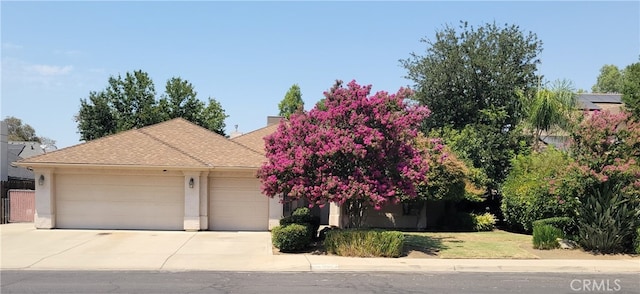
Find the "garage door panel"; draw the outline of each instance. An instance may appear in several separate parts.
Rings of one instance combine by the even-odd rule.
[[[56,176],[56,211],[57,227],[62,228],[130,229],[150,229],[179,230],[183,229],[184,201],[183,177],[141,176],[95,175],[74,175],[66,174]]]
[[[209,227],[213,230],[268,230],[268,198],[260,193],[260,184],[257,178],[252,178],[216,177],[210,180],[209,223]]]

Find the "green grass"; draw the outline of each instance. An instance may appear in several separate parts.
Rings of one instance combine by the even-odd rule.
[[[433,233],[429,232],[425,233],[405,233],[405,249],[419,251],[426,254],[448,259],[475,258],[510,258],[519,259],[538,258],[520,247],[523,244],[531,244],[532,240],[532,236],[499,231],[492,231],[490,232],[450,233]]]

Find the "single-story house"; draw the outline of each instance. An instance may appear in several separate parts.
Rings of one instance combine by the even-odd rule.
[[[177,230],[266,230],[278,224],[282,214],[282,205],[278,199],[271,199],[261,194],[260,183],[254,174],[264,160],[264,155],[251,149],[183,119],[179,118],[146,127],[127,131],[19,161],[17,165],[34,170],[36,185],[36,204],[35,227],[40,228],[130,229]]]
[[[396,205],[391,204],[384,206],[381,210],[377,211],[372,208],[368,210],[366,222],[366,226],[381,228],[416,228],[417,226],[423,228],[427,226],[426,213],[435,218],[441,216],[443,209],[441,202],[427,208],[420,210],[400,204]],[[267,118],[267,126],[232,138],[231,140],[243,145],[263,155],[265,154],[265,145],[264,138],[269,135],[277,131],[278,125],[282,117],[276,117],[272,116]],[[338,205],[332,203],[321,208],[317,206],[311,208],[313,214],[320,217],[320,223],[325,224],[342,227],[346,225],[346,220]],[[283,204],[283,216],[290,215],[295,208],[308,206],[307,200],[299,200],[297,201],[286,201]]]
[[[266,127],[229,139],[180,118],[141,128],[119,133],[19,161],[17,165],[30,169],[35,174],[36,200],[35,226],[39,228],[183,230],[268,230],[279,224],[279,220],[297,207],[308,205],[303,201],[281,203],[279,198],[269,198],[261,193],[261,184],[255,173],[265,160],[264,137],[275,132],[281,117],[270,117]],[[374,227],[415,227],[419,218],[424,219],[425,211],[414,211],[401,205],[389,205],[380,211],[370,210],[368,225]],[[347,223],[339,207],[333,203],[322,208],[317,207],[311,210],[321,218],[321,223],[343,227]]]

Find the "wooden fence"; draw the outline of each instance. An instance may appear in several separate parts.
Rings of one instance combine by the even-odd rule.
[[[9,195],[9,191],[14,189],[19,190],[35,190],[35,184],[34,180],[11,180],[7,181],[0,181],[0,224],[4,224],[10,222],[11,209],[11,205]]]

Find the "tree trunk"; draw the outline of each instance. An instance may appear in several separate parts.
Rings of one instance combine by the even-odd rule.
[[[360,199],[356,199],[354,200],[349,200],[345,202],[344,206],[344,210],[348,217],[348,221],[347,228],[360,228],[364,225],[366,218],[366,211],[368,207],[364,201]]]
[[[426,201],[420,201],[421,205],[418,211],[416,223],[416,229],[419,231],[426,231],[427,227],[427,221],[428,221],[426,213],[427,205],[426,206]]]

